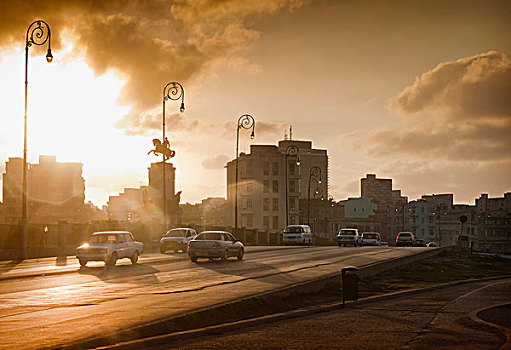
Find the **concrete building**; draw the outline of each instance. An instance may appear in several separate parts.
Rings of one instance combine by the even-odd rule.
[[[506,192],[503,197],[489,198],[488,194],[481,194],[479,198],[476,198],[475,205],[478,239],[479,237],[478,248],[481,250],[504,252],[511,252],[511,192]]]
[[[367,174],[366,177],[361,179],[361,198],[370,198],[377,206],[375,213],[376,218],[381,224],[381,232],[382,240],[390,242],[396,238],[398,232],[402,231],[405,213],[404,208],[408,202],[408,198],[401,195],[401,190],[393,190],[392,185],[392,179],[378,179],[375,174]]]
[[[249,154],[240,153],[238,163],[238,227],[255,228],[275,232],[280,231],[288,224],[300,224],[300,212],[305,209],[300,206],[300,199],[328,197],[328,158],[326,150],[312,148],[312,142],[308,141],[282,140],[277,145],[251,145]],[[236,187],[235,174],[236,160],[232,160],[226,164],[227,178],[227,222],[229,226],[234,226],[235,200]],[[310,195],[308,195],[310,170],[315,166],[321,169],[321,181],[313,180]],[[297,156],[287,156],[287,151],[292,146],[299,148]],[[286,219],[286,192],[288,218]],[[299,157],[299,165],[296,163]]]
[[[139,221],[158,220],[163,221],[163,183],[162,162],[152,163],[148,170],[149,185],[138,188],[125,188],[123,192],[118,195],[109,197],[107,210],[109,219],[134,222]],[[166,187],[167,217],[169,224],[180,224],[180,212],[179,205],[181,192],[175,193],[175,168],[172,163],[166,163]]]
[[[89,206],[84,205],[85,195],[85,184],[82,174],[82,163],[56,162],[56,156],[50,155],[40,155],[38,164],[28,164],[27,179],[27,217],[30,222],[51,223],[63,220],[74,222],[85,222],[89,220],[91,215],[88,210]],[[17,222],[21,216],[22,175],[23,163],[22,158],[9,158],[3,178],[4,218],[4,222]]]

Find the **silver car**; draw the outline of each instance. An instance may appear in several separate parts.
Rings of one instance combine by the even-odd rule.
[[[160,240],[160,252],[164,253],[168,250],[172,250],[176,253],[180,250],[186,253],[187,249],[188,243],[197,236],[196,230],[189,228],[176,228],[168,231]]]
[[[230,257],[235,257],[239,260],[242,260],[244,255],[244,247],[241,241],[237,240],[231,233],[223,231],[205,231],[200,233],[197,237],[189,242],[188,247],[188,254],[192,262],[196,262],[198,258],[208,258],[210,259],[219,258],[225,261]]]
[[[129,258],[133,264],[137,263],[139,256],[143,251],[143,243],[135,241],[131,232],[125,231],[105,231],[93,233],[88,242],[83,244],[77,248],[77,257],[81,266],[85,266],[88,261],[104,261],[106,265],[111,266],[115,265],[118,259]]]

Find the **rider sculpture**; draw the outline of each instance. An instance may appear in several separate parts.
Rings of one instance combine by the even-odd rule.
[[[175,151],[170,149],[170,144],[167,137],[166,136],[163,143],[158,139],[153,139],[153,144],[155,148],[155,149],[148,152],[148,154],[153,153],[156,155],[161,154],[164,156],[165,161],[175,156]]]

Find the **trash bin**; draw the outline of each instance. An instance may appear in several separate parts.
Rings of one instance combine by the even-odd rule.
[[[357,272],[357,267],[352,266],[348,266],[341,269],[341,278],[342,298],[343,306],[345,303],[345,301],[358,300],[358,286],[359,276]]]

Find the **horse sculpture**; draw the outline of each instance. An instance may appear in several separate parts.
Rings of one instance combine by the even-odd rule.
[[[163,143],[158,139],[153,139],[153,144],[155,148],[155,149],[148,152],[148,154],[153,153],[156,155],[161,154],[164,156],[165,161],[175,156],[175,151],[170,149],[170,144],[167,137],[164,141]]]

